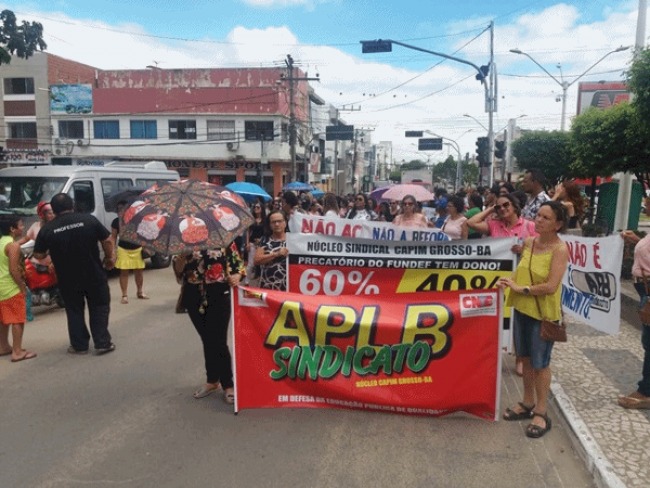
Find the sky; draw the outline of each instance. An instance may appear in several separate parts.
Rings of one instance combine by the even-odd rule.
[[[501,132],[513,117],[522,129],[560,130],[562,80],[571,84],[567,90],[567,125],[576,112],[579,81],[623,81],[633,55],[632,49],[609,55],[581,77],[593,64],[619,46],[634,46],[639,5],[636,0],[507,0],[459,1],[391,0],[187,0],[183,2],[163,0],[51,0],[40,2],[0,2],[0,10],[11,9],[19,20],[42,22],[48,52],[102,69],[143,69],[153,64],[165,69],[180,68],[258,67],[283,66],[288,53],[309,77],[319,74],[320,82],[310,82],[319,96],[339,110],[344,121],[370,134],[373,142],[392,141],[395,161],[419,159],[435,162],[457,152],[449,147],[437,152],[418,153],[416,140],[403,137],[406,130],[427,130],[458,143],[461,154],[476,152],[475,138],[485,135],[488,124],[483,87],[474,77],[476,71],[468,65],[397,45],[388,53],[362,54],[360,40],[390,39],[430,51],[447,54],[480,66],[488,63],[490,55],[489,22],[494,21],[494,58],[498,75],[498,97],[493,130]],[[516,48],[525,52],[554,76],[555,80],[527,57],[509,52]]]

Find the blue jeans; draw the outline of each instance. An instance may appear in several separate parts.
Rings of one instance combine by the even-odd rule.
[[[643,324],[641,341],[644,351],[644,356],[642,372],[642,378],[638,383],[638,392],[645,396],[650,396],[650,324]],[[649,298],[646,294],[645,285],[642,283],[635,283],[634,285],[640,297],[639,308],[641,308],[647,302]]]
[[[513,336],[516,356],[530,358],[531,365],[533,369],[544,369],[550,365],[551,354],[554,343],[541,339],[540,335],[541,321],[533,318],[514,309],[513,314]]]

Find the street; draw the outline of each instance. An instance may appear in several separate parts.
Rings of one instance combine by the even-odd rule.
[[[7,357],[0,358],[1,409],[4,414],[0,452],[0,477],[2,487],[178,487],[193,486],[278,487],[282,486],[333,487],[461,486],[466,487],[595,487],[584,462],[572,450],[569,431],[553,406],[553,429],[539,441],[524,437],[525,422],[487,422],[462,414],[433,418],[338,410],[281,409],[241,411],[236,417],[218,394],[196,401],[190,394],[204,379],[200,341],[186,315],[174,314],[178,288],[170,269],[145,271],[145,289],[151,300],[136,300],[132,276],[129,284],[130,304],[120,305],[117,276],[110,278],[112,296],[111,331],[117,350],[103,356],[72,356],[66,353],[68,342],[63,309],[36,309],[36,319],[26,325],[24,346],[39,353],[36,359],[13,364]],[[501,393],[501,409],[520,400],[521,380],[513,374],[514,358],[505,355]]]

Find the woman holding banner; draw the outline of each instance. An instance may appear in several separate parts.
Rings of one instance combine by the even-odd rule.
[[[521,259],[512,278],[501,278],[496,285],[501,288],[509,288],[510,292],[506,305],[514,307],[514,339],[516,356],[523,360],[523,375],[524,397],[516,406],[506,409],[503,418],[508,421],[531,419],[525,433],[529,438],[540,438],[551,429],[551,420],[547,415],[547,403],[551,380],[550,360],[553,343],[540,338],[541,320],[561,320],[561,281],[568,264],[568,249],[558,234],[566,229],[567,217],[565,208],[560,202],[545,202],[541,206],[535,219],[535,228],[539,236],[525,239]]]

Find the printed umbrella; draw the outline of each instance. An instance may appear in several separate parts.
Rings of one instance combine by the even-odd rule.
[[[289,190],[300,191],[310,191],[314,188],[310,184],[302,182],[291,182],[287,184],[282,188],[285,191]]]
[[[414,197],[416,201],[423,202],[432,200],[436,197],[423,186],[414,184],[398,184],[389,188],[382,196],[383,199],[394,200],[402,200],[405,196],[410,195]]]
[[[266,202],[270,201],[272,198],[263,188],[258,185],[254,183],[244,182],[234,182],[226,185],[226,189],[227,188],[233,191],[243,197],[245,201],[252,202],[259,198],[261,198]]]
[[[131,186],[120,191],[112,195],[105,200],[105,208],[107,211],[116,212],[117,210],[117,204],[121,201],[127,201],[127,203],[131,203],[136,197],[140,195],[144,192],[148,190],[148,188],[142,187]]]
[[[154,186],[146,191],[126,209],[120,222],[120,237],[127,241],[139,244],[146,249],[165,255],[173,255],[205,249],[212,249],[227,246],[253,223],[253,219],[243,198],[227,188],[195,180],[182,180]]]

